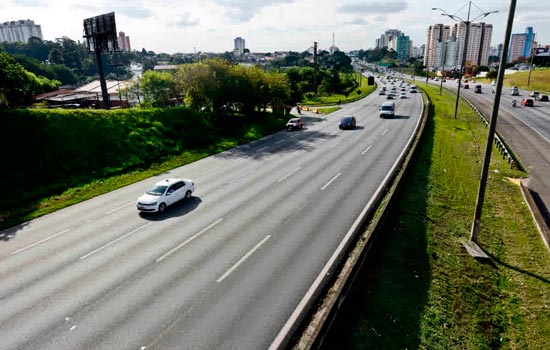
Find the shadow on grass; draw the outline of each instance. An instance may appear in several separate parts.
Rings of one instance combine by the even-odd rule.
[[[500,260],[494,255],[484,250],[487,255],[491,258],[491,263],[494,267],[498,268],[501,266],[510,269],[519,273],[527,275],[544,283],[550,284],[550,279],[533,273],[515,266],[509,264]]]
[[[383,226],[368,253],[368,258],[321,349],[419,349],[419,340],[420,320],[427,302],[430,279],[430,258],[427,252],[426,234],[428,221],[433,221],[425,214],[429,190],[428,182],[431,163],[431,156],[434,144],[434,110],[431,106],[424,134],[409,169],[384,221]]]

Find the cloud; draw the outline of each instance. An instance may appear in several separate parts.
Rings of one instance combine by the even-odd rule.
[[[294,2],[294,0],[256,0],[252,1],[248,0],[214,0],[214,3],[226,8],[225,12],[227,16],[235,22],[247,22],[251,20],[257,13],[261,12],[263,8],[279,4],[289,4]]]
[[[345,24],[352,25],[365,25],[367,24],[366,20],[362,17],[356,17],[349,21],[345,22]]]
[[[343,5],[338,8],[338,11],[342,13],[357,14],[369,15],[372,14],[388,14],[400,12],[404,11],[407,7],[407,3],[405,1],[393,0],[395,1],[379,2],[360,2]]]
[[[198,25],[200,21],[197,19],[193,19],[195,20],[190,19],[190,14],[189,12],[184,12],[181,16],[177,16],[180,17],[175,23],[176,26],[181,28],[197,26]]]
[[[126,6],[116,6],[112,7],[112,11],[113,11],[118,15],[120,15],[132,18],[141,19],[151,17],[152,14],[150,10],[144,7],[135,6],[135,5],[131,6],[130,5]]]

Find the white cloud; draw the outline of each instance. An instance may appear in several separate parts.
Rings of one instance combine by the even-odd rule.
[[[83,19],[115,11],[118,31],[123,31],[130,37],[132,47],[139,50],[143,48],[157,52],[192,52],[194,48],[201,51],[223,52],[232,50],[234,38],[238,36],[245,38],[247,47],[253,52],[283,50],[303,51],[317,42],[322,49],[331,45],[332,33],[335,32],[337,46],[344,50],[371,48],[381,33],[391,28],[399,29],[412,38],[414,46],[424,44],[427,26],[436,23],[454,23],[430,8],[441,6],[449,13],[467,17],[467,0],[457,3],[428,2],[420,0],[247,0],[96,0],[92,2],[81,0],[0,0],[0,22],[23,19],[31,19],[42,26],[44,38],[49,41],[63,36],[82,41],[82,25]],[[545,4],[538,0],[524,0],[518,5],[513,32],[523,32],[526,26],[533,26],[539,43],[550,44],[550,23],[547,19]],[[510,0],[477,0],[471,12],[474,17],[482,11],[498,10],[499,13],[490,15],[484,21],[494,25],[492,44],[502,43]]]

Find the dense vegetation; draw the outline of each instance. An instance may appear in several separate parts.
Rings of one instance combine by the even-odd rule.
[[[44,77],[38,77],[33,73],[26,71],[14,58],[7,54],[0,51],[0,110],[4,108],[31,105],[34,95],[44,92],[51,91],[59,87],[60,82],[55,80],[51,80]]]

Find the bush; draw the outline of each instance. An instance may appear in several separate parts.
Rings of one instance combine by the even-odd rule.
[[[357,95],[361,95],[362,91],[360,89],[356,91]]]

